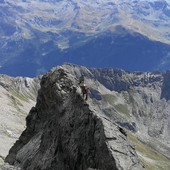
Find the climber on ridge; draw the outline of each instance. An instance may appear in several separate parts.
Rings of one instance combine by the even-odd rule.
[[[83,99],[85,96],[85,100],[89,99],[88,98],[88,89],[84,82],[84,76],[81,76],[79,79],[79,85],[81,89],[82,95],[83,93]]]

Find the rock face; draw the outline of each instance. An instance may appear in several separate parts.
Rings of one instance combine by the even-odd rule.
[[[170,168],[169,160],[170,159],[170,114],[170,102],[168,98],[169,94],[169,70],[164,74],[157,71],[153,72],[127,72],[123,70],[119,69],[88,69],[85,67],[69,64],[63,66],[74,76],[78,78],[81,74],[85,76],[86,83],[90,90],[89,94],[98,110],[115,122],[120,126],[135,134],[138,138],[135,142],[136,147],[138,155],[142,159],[145,164],[152,166],[148,169],[160,169],[160,167],[165,170]],[[166,158],[156,154],[155,157],[150,156],[155,154],[155,151],[164,155],[169,158]],[[145,148],[141,141],[146,145],[144,146],[150,146],[156,150],[150,152],[150,148]],[[164,161],[166,161],[168,165],[164,166]]]
[[[169,161],[170,157],[170,129],[169,70],[164,74],[157,72],[129,72],[119,69],[87,69],[86,67],[70,64],[66,64],[61,67],[55,68],[42,77],[41,88],[38,93],[37,104],[31,110],[26,119],[27,123],[27,127],[10,151],[5,160],[16,168],[20,167],[27,170],[38,169],[102,169],[143,169],[138,157],[142,161],[147,170],[157,169],[161,169],[165,170],[170,169],[170,165]],[[78,85],[78,79],[81,75],[85,75],[85,82],[89,89],[89,98],[86,102],[82,99]],[[18,85],[14,88],[15,83],[5,83],[10,81],[1,78],[1,84],[0,89],[7,90],[11,88],[17,89]],[[25,84],[29,84],[31,90],[30,82],[23,84],[18,90],[23,93],[29,89]],[[5,170],[13,167],[7,164],[2,167]],[[133,144],[132,146],[127,139],[127,135]],[[1,104],[5,101],[0,98]],[[16,99],[16,94],[12,96]]]
[[[76,77],[71,75],[71,70],[70,68],[69,73],[65,67],[60,67],[54,69],[44,75],[41,81],[41,88],[39,91],[36,106],[32,108],[26,119],[27,127],[18,140],[11,149],[8,156],[6,157],[5,161],[13,165],[18,166],[25,170],[79,170],[88,170],[92,169],[109,170],[140,170],[144,169],[138,158],[135,149],[128,139],[126,132],[111,119],[99,109],[95,107],[91,99],[87,102],[84,101],[81,96],[79,90]],[[95,96],[95,91],[93,95]]]

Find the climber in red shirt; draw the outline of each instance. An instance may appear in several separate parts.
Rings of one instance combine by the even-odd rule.
[[[86,101],[88,98],[88,89],[84,82],[84,76],[83,78],[80,82],[79,80],[79,83],[83,96],[84,99],[84,96]]]

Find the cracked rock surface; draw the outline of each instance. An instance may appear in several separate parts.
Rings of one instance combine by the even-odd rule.
[[[20,137],[11,149],[5,161],[14,166],[18,166],[22,169],[27,170],[87,170],[93,169],[106,170],[143,170],[144,168],[140,161],[132,144],[128,141],[126,132],[109,118],[94,107],[90,98],[86,103],[83,99],[77,84],[78,80],[63,68],[59,67],[52,70],[43,76],[41,82],[41,87],[39,91],[36,106],[32,108],[26,119],[26,123],[27,127]]]

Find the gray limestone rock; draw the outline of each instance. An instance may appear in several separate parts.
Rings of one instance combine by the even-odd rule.
[[[137,133],[134,134],[139,137],[145,144],[151,146],[164,155],[170,159],[170,142],[170,101],[168,96],[169,94],[169,85],[170,75],[168,70],[165,74],[158,72],[126,72],[120,69],[97,69],[93,68],[88,70],[87,68],[80,66],[68,64],[62,66],[67,69],[73,75],[78,78],[80,75],[84,75],[86,79],[86,83],[90,88],[90,93],[94,103],[102,113],[119,124],[122,127]],[[93,89],[95,89],[95,94],[93,90]]]
[[[0,170],[21,170],[21,168],[19,167],[13,166],[6,163],[0,166]]]
[[[32,108],[26,119],[27,123],[27,127],[18,140],[11,149],[5,161],[15,166],[19,166],[24,170],[93,170],[143,170],[144,168],[139,159],[133,146],[127,138],[125,130],[120,127],[112,120],[101,112],[101,111],[92,106],[91,99],[86,103],[79,92],[77,84],[78,80],[73,76],[64,68],[60,67],[52,70],[43,76],[41,82],[41,88],[38,93],[37,103],[35,107]]]

